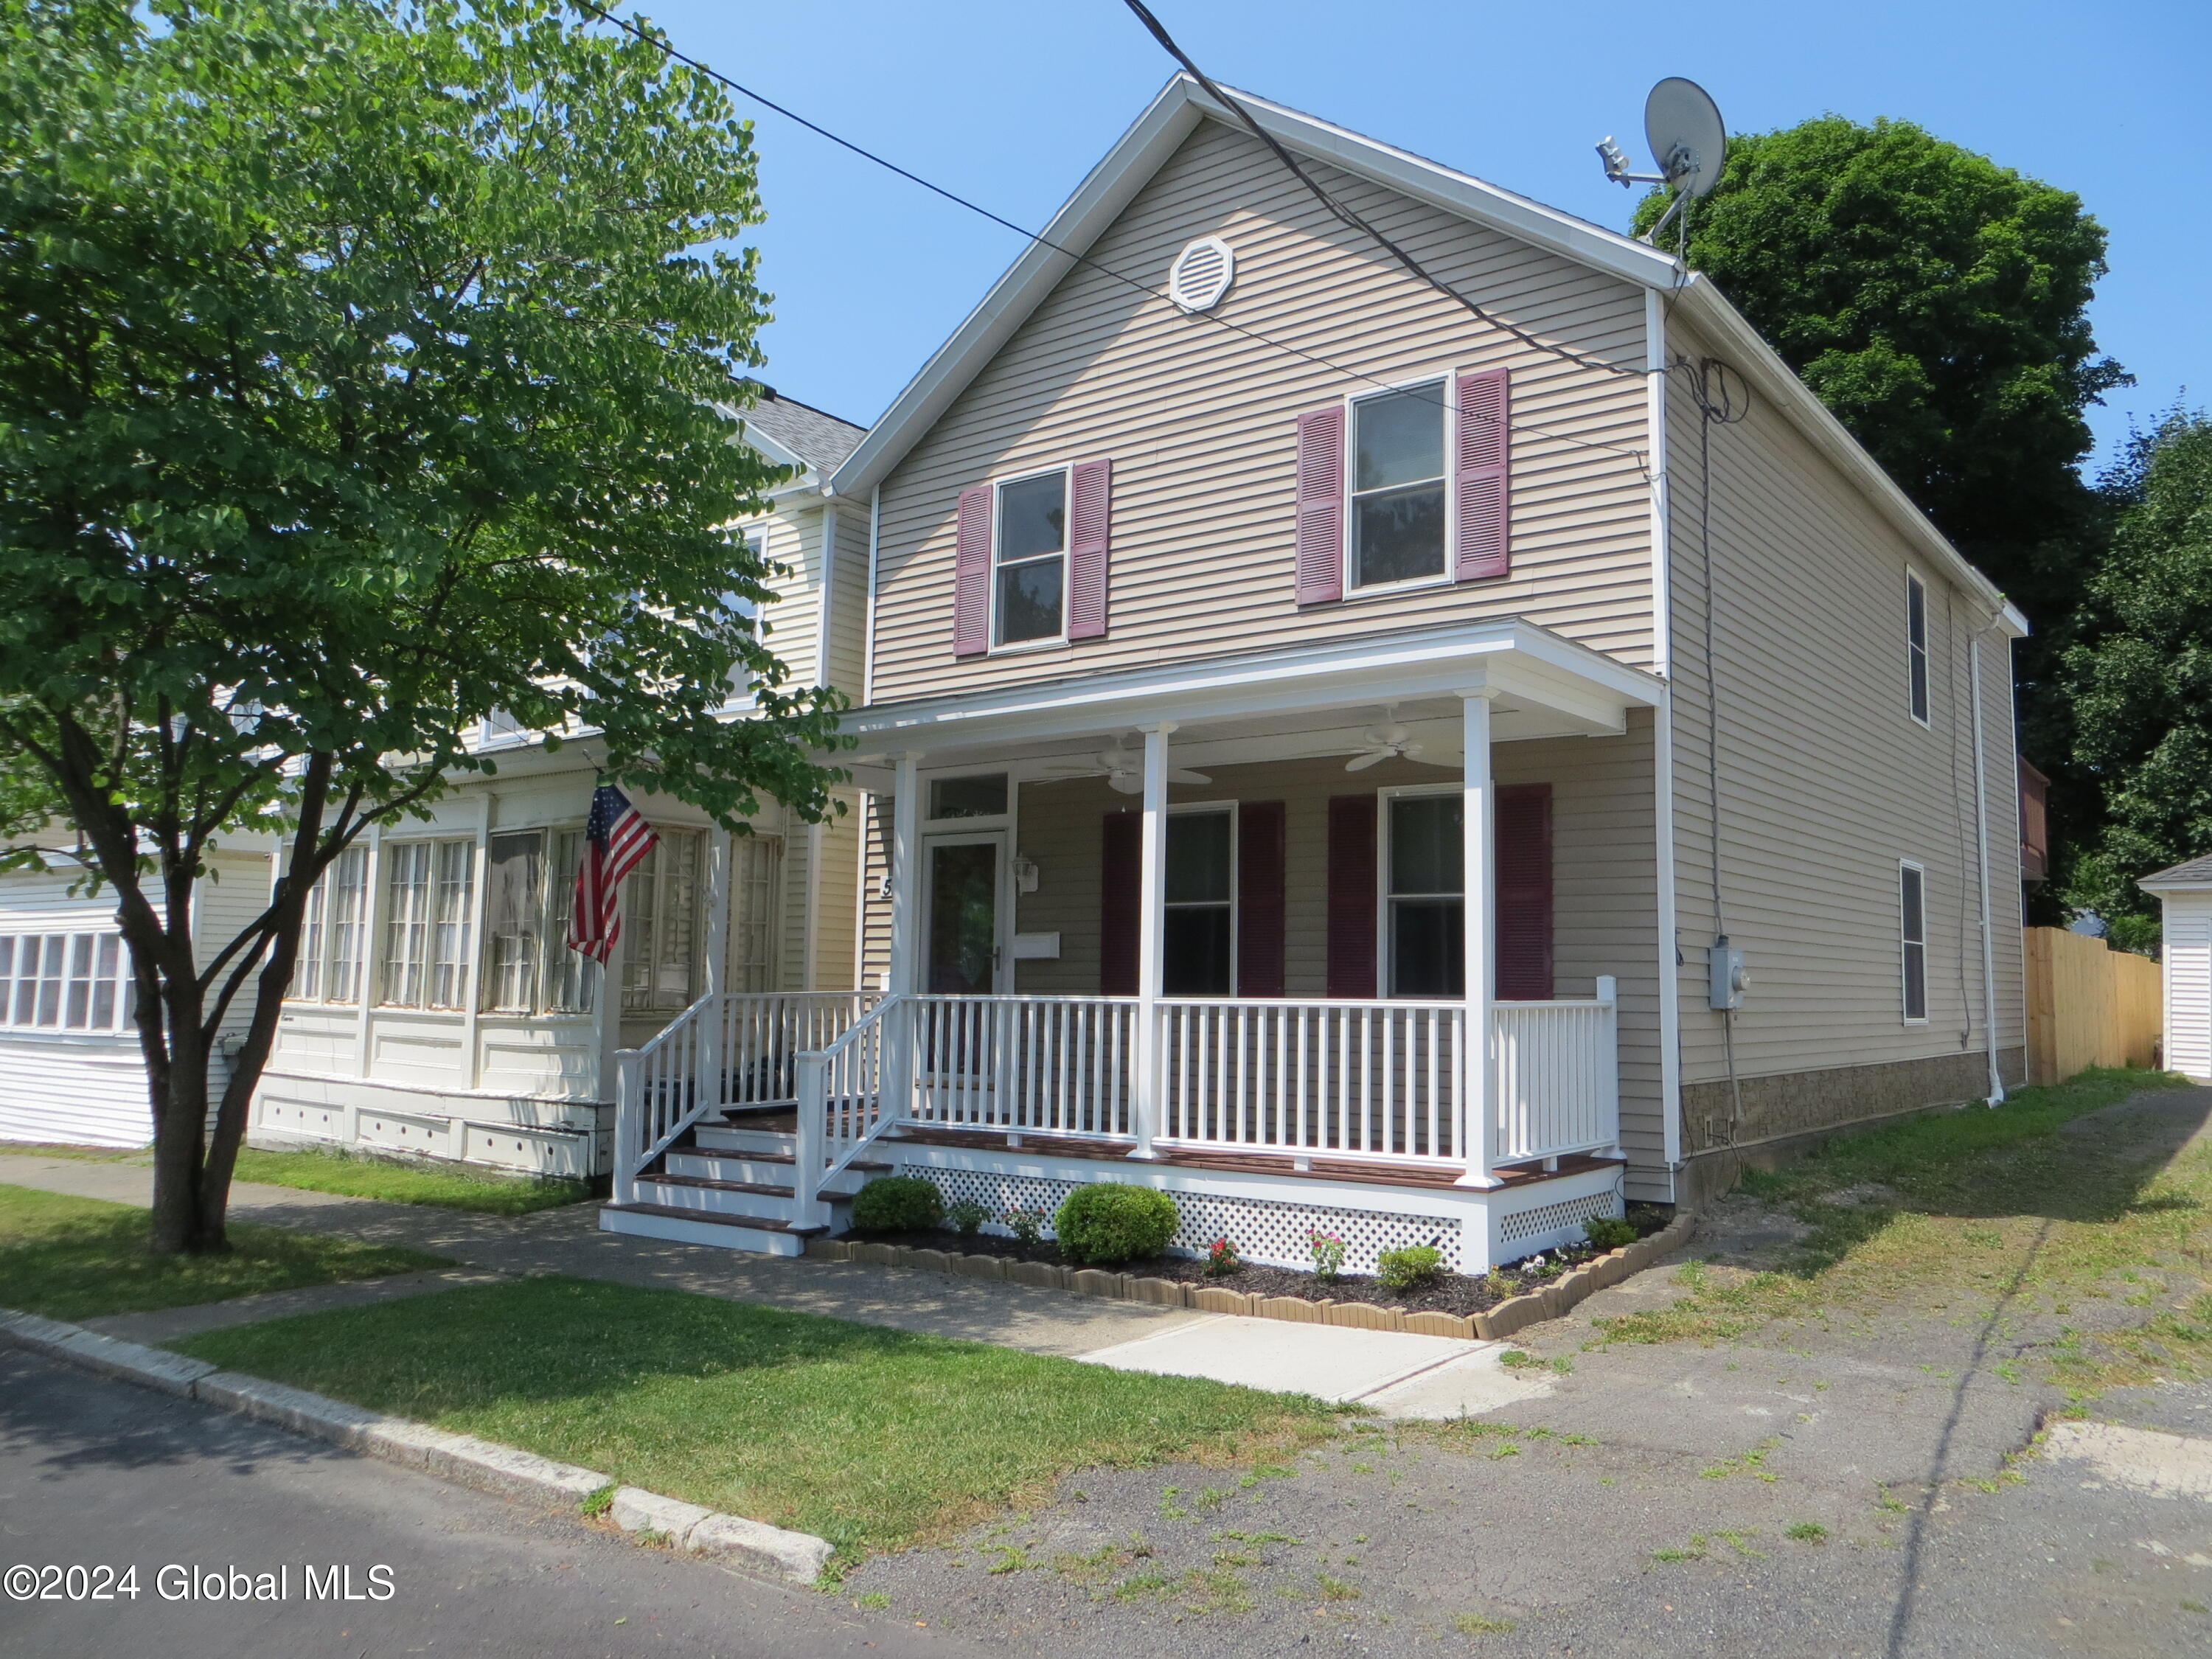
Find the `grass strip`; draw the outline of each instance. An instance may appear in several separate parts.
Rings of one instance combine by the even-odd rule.
[[[1807,1224],[1810,1230],[1782,1270],[1745,1275],[1712,1273],[1693,1261],[1677,1275],[1691,1293],[1667,1307],[1600,1322],[1601,1341],[1730,1340],[1776,1319],[1811,1319],[1915,1302],[1958,1313],[2014,1298],[2063,1314],[2072,1297],[2142,1295],[2145,1305],[2165,1287],[2164,1273],[2200,1274],[2212,1242],[2212,1146],[2200,1141],[2177,1154],[2151,1132],[2069,1132],[2069,1125],[2144,1091],[2182,1085],[2173,1074],[2118,1069],[2089,1071],[2064,1085],[2020,1090],[2002,1107],[1935,1113],[1829,1141],[1798,1163],[1777,1172],[1747,1171],[1743,1190]]]
[[[626,1483],[830,1539],[845,1559],[952,1532],[1011,1504],[1042,1499],[1057,1479],[1078,1468],[1189,1459],[1218,1463],[1275,1451],[1328,1436],[1337,1410],[1304,1396],[1275,1395],[1200,1380],[1129,1373],[969,1341],[874,1327],[684,1292],[564,1278],[544,1278],[211,1332],[174,1346],[218,1364],[602,1470]]]
[[[244,1148],[238,1153],[235,1179],[396,1202],[425,1205],[481,1213],[514,1216],[578,1202],[590,1195],[583,1181],[510,1175],[456,1165],[416,1164],[312,1148],[279,1151]]]
[[[0,1156],[24,1156],[96,1162],[151,1161],[149,1147],[124,1148],[67,1143],[0,1142]]]
[[[228,1228],[233,1249],[227,1255],[157,1256],[148,1249],[149,1212],[135,1206],[0,1184],[0,1304],[65,1321],[200,1304],[261,1292],[449,1266],[447,1260],[411,1250],[235,1222]]]

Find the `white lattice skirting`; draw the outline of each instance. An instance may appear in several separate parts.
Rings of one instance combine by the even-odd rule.
[[[1343,1186],[1299,1195],[1296,1182],[1268,1182],[1265,1192],[1243,1189],[1219,1178],[1182,1169],[1114,1169],[1110,1176],[1097,1173],[1098,1166],[1060,1159],[918,1148],[894,1158],[902,1174],[924,1176],[937,1183],[948,1203],[972,1200],[994,1216],[983,1231],[1003,1236],[1010,1231],[998,1218],[1016,1206],[1053,1214],[1076,1187],[1100,1179],[1137,1180],[1169,1192],[1182,1218],[1170,1249],[1200,1256],[1216,1238],[1227,1237],[1248,1261],[1302,1269],[1312,1265],[1308,1236],[1316,1230],[1337,1234],[1347,1244],[1346,1269],[1372,1273],[1381,1250],[1435,1244],[1461,1272],[1474,1272],[1583,1239],[1584,1218],[1621,1212],[1618,1172],[1595,1172],[1510,1194],[1462,1189],[1440,1198],[1434,1189],[1407,1195],[1407,1208],[1390,1207],[1387,1189],[1370,1189],[1380,1201],[1373,1206],[1347,1203]]]

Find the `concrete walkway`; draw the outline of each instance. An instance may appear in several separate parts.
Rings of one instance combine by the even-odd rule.
[[[683,1291],[1156,1373],[1194,1376],[1262,1389],[1297,1390],[1408,1417],[1450,1419],[1550,1392],[1547,1384],[1507,1371],[1498,1362],[1505,1345],[1203,1314],[870,1264],[773,1257],[598,1231],[596,1204],[577,1204],[519,1218],[492,1217],[243,1182],[233,1187],[231,1212],[238,1219],[415,1249],[453,1259],[456,1268],[275,1292],[215,1304],[92,1320],[92,1327],[129,1340],[158,1344],[212,1328],[527,1276],[562,1274]],[[142,1206],[151,1201],[150,1165],[0,1153],[0,1182]]]

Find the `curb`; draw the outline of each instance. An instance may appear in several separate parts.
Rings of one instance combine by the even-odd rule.
[[[111,1377],[215,1406],[355,1451],[503,1497],[540,1500],[573,1508],[613,1486],[610,1518],[623,1532],[653,1534],[679,1551],[713,1555],[802,1585],[814,1584],[834,1550],[827,1540],[617,1484],[605,1474],[560,1462],[507,1445],[374,1412],[268,1380],[220,1370],[210,1363],[104,1335],[76,1325],[0,1308],[0,1346],[14,1346]]]
[[[952,1273],[1105,1298],[1219,1314],[1484,1340],[1501,1340],[1534,1322],[1560,1316],[1598,1290],[1619,1283],[1686,1243],[1695,1230],[1695,1216],[1685,1211],[1658,1232],[1597,1257],[1543,1286],[1470,1316],[1405,1310],[1364,1303],[1264,1297],[1181,1281],[863,1241],[814,1237],[806,1241],[803,1254],[809,1258]]]

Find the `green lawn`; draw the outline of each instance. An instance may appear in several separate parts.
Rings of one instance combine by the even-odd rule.
[[[1679,1275],[1692,1294],[1666,1307],[1599,1322],[1602,1341],[1730,1340],[1771,1322],[1917,1307],[1956,1319],[2006,1310],[2068,1318],[2089,1298],[2160,1310],[2125,1330],[2060,1347],[2058,1370],[2086,1387],[2154,1375],[2212,1374],[2212,1297],[2201,1295],[2204,1267],[2212,1259],[2212,1141],[2199,1139],[2178,1152],[2142,1126],[2066,1133],[2068,1124],[2142,1091],[2179,1086],[2182,1079],[2148,1071],[2090,1071],[2062,1085],[2021,1090],[2002,1107],[1937,1113],[1831,1141],[1787,1170],[1746,1175],[1745,1191],[1811,1228],[1783,1270],[1752,1274],[1711,1270],[1692,1261]]]
[[[446,1259],[409,1250],[233,1222],[228,1230],[234,1249],[227,1255],[204,1257],[155,1256],[146,1248],[149,1212],[137,1207],[0,1184],[0,1305],[65,1320],[204,1304],[264,1291],[448,1266]]]
[[[971,1342],[916,1334],[687,1293],[550,1277],[212,1332],[176,1345],[180,1351],[234,1368],[606,1471],[624,1482],[831,1539],[845,1559],[945,1533],[1045,1490],[1075,1468],[1190,1456],[1214,1462],[1261,1455],[1327,1435],[1337,1412],[1316,1401],[1190,1379],[1127,1373]]]
[[[406,1163],[317,1149],[274,1151],[244,1148],[239,1152],[234,1178],[395,1202],[420,1204],[496,1215],[520,1215],[580,1201],[590,1194],[582,1181],[507,1175],[459,1165]]]
[[[120,1162],[150,1158],[150,1149],[143,1147],[129,1149],[61,1143],[24,1143],[0,1142],[0,1154],[64,1158],[87,1161]]]

